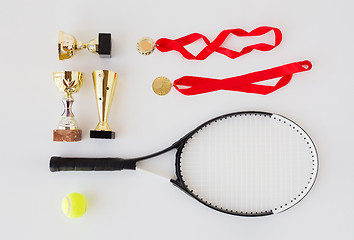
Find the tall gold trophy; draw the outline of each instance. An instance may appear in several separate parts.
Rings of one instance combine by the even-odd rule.
[[[102,57],[111,57],[111,33],[98,33],[98,37],[86,43],[81,42],[76,40],[74,36],[64,32],[60,30],[58,41],[58,50],[59,60],[63,60],[68,59],[72,57],[75,51],[80,50],[86,48],[92,53],[98,54]]]
[[[54,83],[58,90],[64,94],[62,101],[64,105],[64,111],[62,115],[57,129],[53,131],[53,141],[60,142],[73,142],[81,140],[82,132],[80,129],[78,129],[77,123],[72,112],[72,105],[74,101],[72,94],[78,92],[82,84],[83,80],[83,73],[70,71],[66,71],[64,72],[54,72],[53,77]]]
[[[115,90],[118,79],[118,74],[112,71],[106,70],[97,70],[92,73],[97,104],[99,116],[99,122],[95,129],[90,131],[90,138],[113,139],[115,138],[115,133],[112,131],[107,122]]]

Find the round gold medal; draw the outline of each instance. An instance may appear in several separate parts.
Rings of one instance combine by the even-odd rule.
[[[145,38],[140,39],[137,44],[137,49],[139,53],[143,55],[147,55],[151,54],[154,50],[155,49],[155,45],[154,40],[148,37],[143,37]]]
[[[172,84],[168,78],[162,76],[155,79],[152,84],[153,91],[157,94],[161,96],[166,95],[170,90],[172,86]]]

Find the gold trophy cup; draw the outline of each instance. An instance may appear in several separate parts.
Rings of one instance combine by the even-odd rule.
[[[80,50],[86,48],[93,53],[98,54],[102,57],[111,57],[111,33],[98,33],[98,37],[86,43],[80,42],[82,41],[77,41],[75,37],[60,30],[58,41],[58,50],[59,60],[63,60],[71,58],[73,55],[75,50]]]
[[[54,83],[58,90],[64,94],[62,101],[64,105],[64,111],[62,115],[57,129],[53,131],[53,141],[60,142],[75,142],[81,140],[82,131],[77,127],[77,123],[72,112],[72,105],[74,101],[72,94],[78,92],[82,84],[83,80],[83,73],[79,72],[67,71],[62,72],[54,72],[53,77]]]
[[[97,70],[92,73],[97,104],[99,117],[99,122],[95,129],[90,131],[90,138],[113,139],[115,138],[115,133],[112,131],[107,122],[115,90],[118,79],[118,74],[112,71],[106,70]]]

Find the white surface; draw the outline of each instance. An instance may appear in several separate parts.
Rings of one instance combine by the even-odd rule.
[[[199,1],[133,1],[44,1],[2,2],[0,19],[1,33],[0,43],[1,49],[1,151],[0,186],[1,192],[0,239],[193,239],[350,239],[354,237],[352,219],[354,211],[352,137],[354,111],[352,107],[354,82],[352,78],[353,47],[353,2],[348,0],[296,1]],[[50,173],[47,165],[51,155],[72,156],[110,156],[133,157],[159,150],[167,146],[204,121],[221,114],[243,110],[257,110],[275,112],[290,118],[304,128],[313,139],[319,152],[320,168],[318,179],[309,195],[294,208],[275,216],[260,218],[245,218],[226,215],[213,211],[187,196],[162,178],[142,172],[100,173]],[[283,32],[283,42],[271,52],[254,52],[233,61],[219,54],[214,54],[204,61],[187,61],[176,53],[160,53],[156,51],[150,56],[140,56],[135,49],[136,41],[144,36],[177,38],[192,32],[200,32],[212,39],[223,29],[240,27],[249,31],[261,25],[278,26]],[[219,92],[190,97],[183,96],[175,91],[164,97],[156,96],[151,89],[152,80],[161,74],[171,79],[186,75],[224,78],[305,59],[311,60],[314,67],[310,72],[296,74],[288,86],[268,96],[231,92]],[[85,81],[81,90],[75,96],[74,113],[83,133],[84,141],[77,143],[52,143],[51,138],[62,111],[61,95],[53,86],[52,71],[75,70],[85,72]],[[120,75],[109,120],[110,126],[118,133],[115,141],[99,141],[88,139],[89,130],[95,127],[98,120],[91,73],[95,69],[111,69]],[[59,29],[74,34],[79,40],[86,41],[96,37],[98,32],[111,32],[113,37],[113,59],[101,59],[84,50],[64,62],[58,61],[56,44]],[[74,191],[84,194],[89,202],[87,214],[82,218],[74,220],[66,218],[60,208],[62,197]],[[231,37],[228,44],[236,48],[243,40]],[[173,159],[173,152],[160,157],[161,161]]]

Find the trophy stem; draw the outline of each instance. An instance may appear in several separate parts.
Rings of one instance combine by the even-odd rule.
[[[81,139],[82,131],[78,128],[77,123],[72,112],[72,105],[74,101],[73,97],[71,95],[67,94],[66,95],[62,100],[62,101],[64,105],[64,110],[57,128],[56,130],[53,130],[53,141],[60,142],[73,142],[80,141]]]
[[[74,115],[72,111],[72,107],[74,100],[72,96],[70,95],[63,97],[62,101],[64,105],[64,110],[61,116],[61,118],[57,129],[64,130],[74,130],[78,129],[77,123],[74,117]]]
[[[87,47],[87,44],[84,43],[80,41],[77,41],[74,47],[75,47],[75,50],[80,50]]]
[[[73,97],[69,94],[65,94],[67,95],[62,99],[62,101],[64,105],[64,111],[61,117],[60,121],[56,130],[53,130],[53,140],[59,142],[71,142],[80,141],[81,139],[82,131],[78,128],[77,123],[72,112],[72,105],[74,101]]]
[[[95,131],[112,131],[107,122],[104,122],[100,121],[97,126],[96,125]]]

